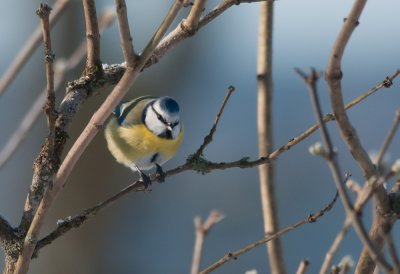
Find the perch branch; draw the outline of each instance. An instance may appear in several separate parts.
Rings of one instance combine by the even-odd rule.
[[[17,55],[7,70],[3,75],[0,80],[0,95],[5,91],[15,78],[24,65],[29,59],[33,53],[39,46],[42,40],[42,33],[41,26],[38,26],[26,43],[24,43],[24,46]],[[58,0],[54,5],[52,15],[50,18],[50,28],[52,28],[66,9],[71,0]]]
[[[47,90],[45,88],[33,103],[30,109],[29,109],[16,130],[10,137],[0,152],[0,169],[4,166],[20,146],[20,144],[24,141],[32,127],[39,118],[46,99]],[[54,66],[55,68],[55,78],[54,89],[56,93],[60,90],[63,83],[68,72],[73,71],[84,57],[86,53],[86,41],[83,41],[66,61],[61,59],[57,61]],[[107,8],[101,14],[99,18],[99,24],[100,32],[103,32],[105,28],[109,27],[115,19],[115,13]]]
[[[86,32],[87,50],[87,57],[85,71],[85,75],[89,76],[91,75],[96,76],[102,74],[102,65],[100,57],[100,36],[97,18],[95,0],[82,0],[83,4],[85,19]]]
[[[204,223],[201,223],[201,218],[197,216],[194,220],[195,228],[195,242],[193,256],[191,271],[191,274],[198,274],[199,272],[201,260],[204,241],[205,236],[207,235],[213,226],[225,217],[219,212],[214,210],[210,212],[208,217]]]
[[[368,235],[362,223],[358,212],[354,210],[353,206],[344,186],[339,164],[338,163],[336,155],[333,148],[332,142],[322,117],[322,111],[320,107],[316,85],[319,75],[314,69],[311,70],[311,74],[307,76],[305,73],[297,69],[296,71],[302,76],[308,87],[312,101],[313,108],[319,125],[321,130],[321,134],[326,150],[324,157],[327,161],[337,188],[346,213],[347,218],[350,218],[352,224],[360,239],[369,252],[370,256],[384,268],[388,271],[392,270],[391,266],[385,259],[379,250],[376,249]]]
[[[211,272],[220,267],[224,264],[232,260],[236,260],[239,256],[253,249],[287,233],[303,225],[308,223],[312,223],[316,222],[318,218],[319,218],[332,209],[338,197],[338,193],[336,193],[335,196],[331,202],[323,208],[318,211],[314,213],[309,215],[306,219],[300,221],[292,225],[282,229],[276,233],[272,235],[265,237],[265,238],[248,245],[241,249],[234,252],[230,252],[214,263],[207,267],[207,268],[200,272],[200,274],[206,274]]]

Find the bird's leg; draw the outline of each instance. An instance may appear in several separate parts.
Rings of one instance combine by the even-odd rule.
[[[156,177],[159,183],[161,183],[165,181],[165,177],[166,177],[165,173],[160,165],[156,163],[155,165],[156,167]]]
[[[134,169],[138,172],[140,177],[139,180],[141,182],[144,184],[145,189],[147,189],[150,184],[151,186],[151,181],[148,175],[145,174],[138,166],[134,165],[132,165],[132,169]]]

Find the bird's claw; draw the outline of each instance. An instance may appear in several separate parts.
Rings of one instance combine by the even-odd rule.
[[[159,183],[163,183],[164,182],[166,177],[165,173],[160,165],[156,164],[156,178]]]
[[[141,172],[140,171],[140,176],[139,181],[143,183],[145,189],[147,189],[149,185],[151,185],[152,182],[151,181],[149,177],[149,175],[148,177],[145,173]]]

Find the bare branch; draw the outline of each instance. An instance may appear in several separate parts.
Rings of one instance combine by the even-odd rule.
[[[311,263],[307,260],[302,260],[296,272],[296,274],[306,274],[308,268],[310,264]]]
[[[24,46],[17,55],[7,70],[3,75],[0,80],[0,95],[5,91],[18,74],[21,69],[41,43],[42,39],[42,33],[41,26],[38,26],[26,43],[24,43]],[[66,9],[71,0],[58,0],[54,5],[52,14],[50,18],[50,28],[52,28]]]
[[[86,30],[87,52],[87,57],[85,71],[85,75],[92,75],[96,76],[102,74],[102,65],[100,57],[100,37],[97,19],[96,8],[94,0],[82,0],[84,9]]]
[[[314,213],[309,215],[306,219],[300,221],[292,225],[282,229],[276,233],[272,235],[268,236],[263,239],[248,245],[241,249],[234,252],[230,252],[217,261],[199,273],[204,274],[209,273],[216,269],[220,267],[224,264],[232,260],[236,260],[239,256],[253,249],[287,233],[305,224],[310,223],[316,222],[318,218],[319,218],[329,211],[334,205],[338,197],[338,193],[336,193],[334,199],[327,205],[323,208]]]
[[[326,78],[330,93],[331,103],[340,131],[340,133],[350,152],[360,167],[367,181],[372,177],[378,175],[378,172],[362,145],[355,129],[351,123],[344,108],[341,83],[342,74],[341,67],[341,61],[347,44],[354,30],[359,23],[359,19],[366,4],[366,0],[356,0],[354,3],[333,46],[328,63],[326,71]],[[390,205],[388,196],[383,186],[382,186],[375,191],[376,206],[378,214],[375,215],[370,235],[371,241],[375,243],[380,250],[383,245],[383,240],[381,236],[381,232],[385,233],[391,230],[392,226],[392,221],[385,217],[385,214],[390,212]],[[355,273],[360,274],[372,273],[375,266],[374,258],[370,258],[370,247],[365,247],[358,262]]]
[[[192,36],[193,32],[189,31],[181,24],[168,34],[159,44],[150,58],[144,67],[148,67],[158,62],[168,51],[172,49],[178,44],[184,40]],[[248,3],[268,1],[270,0],[225,0],[218,5],[212,10],[199,20],[198,29],[202,28],[224,12],[231,7],[243,3]]]
[[[46,69],[47,91],[47,98],[44,110],[47,116],[47,120],[49,131],[48,137],[49,143],[49,149],[51,156],[54,150],[55,136],[55,123],[57,116],[55,108],[55,102],[54,79],[54,68],[53,70],[54,54],[52,50],[50,31],[50,24],[49,19],[51,8],[46,4],[40,4],[39,8],[36,12],[40,18],[42,23],[42,28],[44,45],[44,49]]]
[[[210,212],[208,217],[204,223],[201,223],[201,218],[197,216],[194,220],[195,226],[195,242],[193,256],[191,271],[191,274],[198,274],[199,272],[201,260],[204,241],[205,236],[207,235],[213,226],[225,217],[219,212],[214,210]]]
[[[186,31],[192,34],[193,34],[197,31],[201,15],[203,12],[206,2],[206,0],[195,0],[192,8],[186,20],[185,20],[181,23],[181,27]]]
[[[344,106],[342,94],[341,83],[342,74],[341,69],[341,61],[346,45],[349,40],[352,33],[358,24],[358,20],[366,3],[366,0],[361,0],[359,1],[355,1],[353,7],[345,21],[343,27],[334,44],[326,71],[326,78],[330,92],[332,107],[342,136],[354,158],[360,166],[367,179],[372,176],[376,175],[376,171],[373,164],[362,146],[355,130],[351,124],[346,113]]]
[[[243,168],[248,168],[255,167],[273,160],[279,157],[283,153],[287,151],[305,139],[317,130],[319,127],[318,123],[309,128],[301,134],[296,137],[292,138],[289,142],[283,145],[269,154],[265,156],[253,161],[249,161],[246,157],[237,161],[229,162],[220,162],[220,163],[205,161],[207,160],[202,159],[204,164],[204,170],[197,170],[205,173],[210,170],[217,169],[224,169],[236,167]],[[345,108],[350,108],[358,104],[378,90],[385,86],[383,82],[374,87],[347,104]],[[335,120],[334,114],[327,114],[323,116],[323,122],[326,123]],[[389,78],[394,79],[400,74],[400,70],[398,70]],[[196,170],[196,167],[193,168]]]
[[[130,30],[128,21],[126,8],[126,4],[124,0],[116,0],[116,9],[118,17],[118,22],[120,30],[119,31],[120,33],[121,47],[123,51],[125,61],[127,64],[127,66],[134,67],[135,61],[137,57],[136,52],[135,54],[134,49]]]
[[[148,43],[140,56],[139,61],[137,65],[141,69],[143,69],[145,65],[154,53],[155,50],[162,40],[161,40],[164,36],[169,27],[174,19],[181,8],[183,4],[182,1],[184,0],[176,0],[161,24],[159,28],[152,38],[150,39],[149,43]]]
[[[45,88],[34,102],[19,125],[17,129],[10,137],[5,145],[0,152],[0,169],[4,166],[19,147],[26,137],[32,127],[36,122],[40,115],[46,99],[47,90]],[[67,60],[59,59],[55,64],[55,78],[54,89],[56,93],[61,89],[61,86],[64,82],[67,73],[75,69],[86,54],[86,40],[84,40],[77,48]],[[109,10],[104,10],[99,17],[99,22],[100,32],[102,32],[114,21],[116,17],[114,12]]]
[[[323,122],[322,113],[319,102],[316,85],[319,75],[313,68],[311,74],[307,76],[299,70],[296,71],[302,76],[306,83],[310,92],[310,94],[314,111],[321,130],[321,136],[326,147],[327,152],[325,156],[332,174],[337,190],[338,188],[339,195],[344,206],[347,218],[349,217],[357,234],[372,258],[382,266],[385,270],[391,271],[392,269],[391,265],[387,262],[379,250],[373,244],[360,219],[359,212],[355,211],[343,183],[344,182],[333,146],[328,132],[325,123]]]
[[[204,150],[208,144],[212,142],[212,139],[215,132],[221,116],[228,101],[231,95],[235,89],[233,86],[229,86],[225,97],[212,127],[208,135],[205,137],[203,142],[199,148],[193,155],[192,157],[197,159],[197,158],[202,156]]]
[[[139,182],[135,182],[120,191],[106,200],[101,202],[94,206],[86,209],[79,214],[73,217],[68,217],[64,219],[57,222],[57,228],[50,233],[39,241],[35,247],[34,256],[38,256],[37,255],[40,249],[52,243],[53,241],[72,229],[80,227],[85,221],[91,217],[96,215],[102,210],[110,206],[119,199],[124,196],[128,193],[132,192],[136,192],[149,191],[144,189],[144,185]]]
[[[268,1],[260,3],[259,33],[258,40],[257,75],[258,94],[257,101],[257,122],[258,138],[259,156],[269,155],[273,150],[274,143],[273,140],[273,94],[272,61],[273,27],[274,6],[272,1]],[[270,162],[259,166],[259,178],[264,237],[276,233],[279,229],[279,220],[275,189],[275,167],[274,162]],[[270,272],[274,274],[283,274],[287,272],[285,266],[282,244],[280,238],[277,238],[267,243],[267,255],[269,263]]]

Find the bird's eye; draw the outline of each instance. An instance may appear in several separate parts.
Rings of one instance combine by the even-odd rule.
[[[178,126],[177,125],[180,123],[178,121],[174,123],[173,122],[172,127]]]

